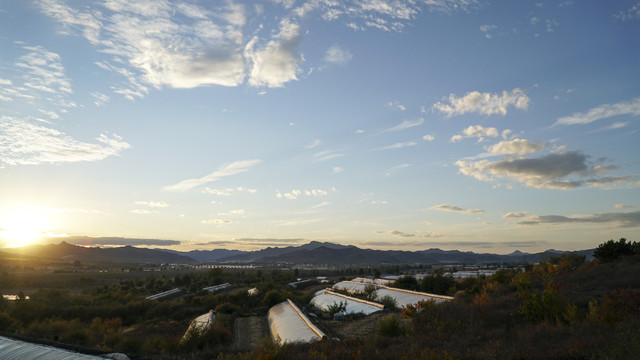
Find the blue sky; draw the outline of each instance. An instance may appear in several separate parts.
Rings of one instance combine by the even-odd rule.
[[[358,0],[341,2],[327,0],[246,2],[226,1],[0,1],[0,248],[71,237],[75,243],[104,246],[122,245],[159,246],[180,250],[221,248],[248,249],[302,244],[315,239],[369,248],[415,250],[435,248],[498,252],[587,249],[614,237],[637,240],[640,230],[640,133],[640,2],[635,1],[505,1],[445,0],[411,1]]]

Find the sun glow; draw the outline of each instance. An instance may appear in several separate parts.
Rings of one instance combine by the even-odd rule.
[[[20,247],[32,244],[44,236],[44,232],[48,225],[48,219],[43,213],[22,208],[24,209],[18,209],[6,214],[2,219],[0,227],[0,237],[4,239],[7,247]]]

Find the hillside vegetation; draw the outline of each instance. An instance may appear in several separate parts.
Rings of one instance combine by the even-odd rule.
[[[378,299],[388,307],[383,313],[370,316],[349,316],[345,321],[337,321],[317,310],[319,324],[328,335],[328,339],[312,344],[275,345],[268,336],[253,350],[238,353],[237,335],[234,330],[237,319],[251,317],[257,321],[274,305],[289,298],[306,307],[315,291],[326,286],[315,281],[306,282],[306,288],[291,289],[283,286],[298,279],[326,275],[338,280],[368,273],[408,272],[412,267],[400,266],[320,272],[311,270],[241,269],[176,270],[153,273],[141,271],[102,272],[76,263],[77,271],[53,272],[41,270],[29,259],[5,260],[0,265],[0,291],[20,294],[17,301],[0,300],[0,332],[5,335],[50,343],[58,346],[85,347],[106,352],[124,352],[133,359],[476,359],[629,359],[640,353],[640,257],[638,244],[622,240],[605,242],[594,252],[595,260],[588,262],[579,254],[567,254],[536,265],[528,265],[525,270],[504,269],[489,277],[454,279],[439,270],[419,281],[411,276],[402,277],[395,283],[397,287],[455,296],[453,301],[441,303],[425,302],[399,309],[386,299]],[[211,309],[217,313],[215,324],[210,330],[181,339],[191,319]],[[145,296],[178,287],[182,292],[172,298],[155,301],[145,300]],[[213,295],[203,291],[203,287],[230,282],[234,288]],[[258,287],[258,296],[249,296],[246,289]]]

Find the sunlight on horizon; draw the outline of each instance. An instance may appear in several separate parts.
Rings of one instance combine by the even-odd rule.
[[[46,236],[46,230],[50,225],[49,218],[44,214],[24,208],[20,208],[4,214],[0,228],[0,237],[4,239],[6,247],[22,247],[34,244],[39,240]]]

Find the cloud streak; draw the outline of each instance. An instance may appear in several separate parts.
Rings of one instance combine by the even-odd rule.
[[[623,102],[612,104],[604,104],[593,108],[583,113],[574,113],[568,116],[559,118],[554,125],[567,125],[588,124],[597,121],[617,116],[629,115],[636,116],[640,115],[640,98],[636,98],[628,102]]]
[[[485,210],[479,209],[468,209],[460,207],[447,204],[439,204],[441,205],[436,205],[429,208],[429,209],[434,210],[452,212],[456,212],[466,214],[474,214],[481,213],[485,212]]]
[[[593,224],[610,223],[617,227],[629,228],[630,227],[640,227],[640,211],[632,211],[630,212],[621,212],[601,213],[578,217],[578,216],[573,217],[558,215],[549,215],[533,216],[530,218],[519,222],[516,224],[523,225],[557,224],[582,223],[589,223]]]
[[[169,191],[186,191],[198,186],[211,182],[213,182],[225,177],[231,176],[248,171],[252,168],[259,164],[262,160],[256,159],[248,160],[238,161],[228,164],[223,165],[217,170],[203,177],[184,180],[176,184],[164,187],[164,190]]]

